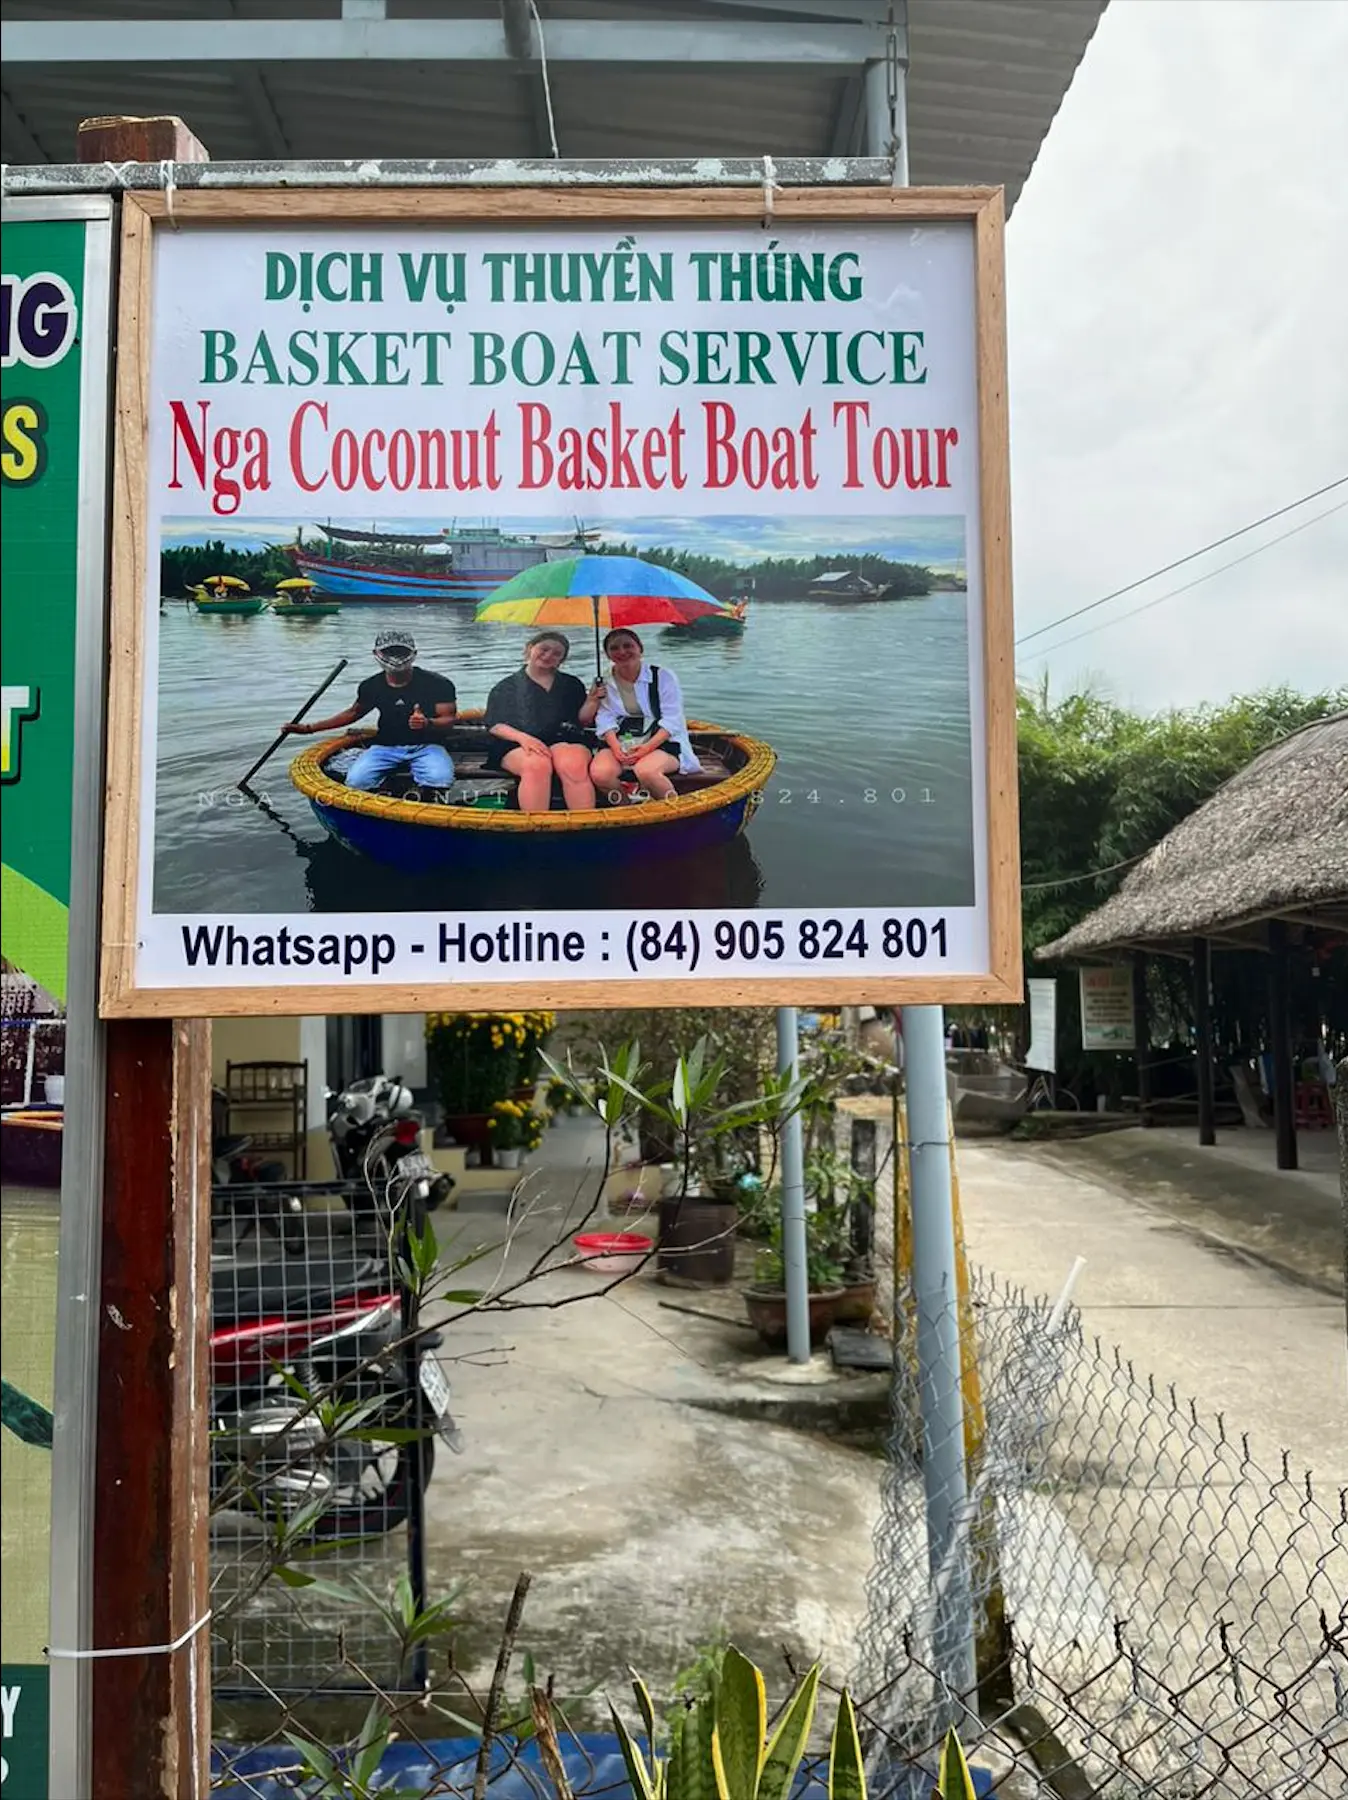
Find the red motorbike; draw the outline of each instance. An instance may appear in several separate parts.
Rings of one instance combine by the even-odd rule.
[[[369,1256],[338,1262],[227,1262],[214,1268],[211,1349],[213,1440],[212,1482],[218,1508],[273,1523],[305,1511],[305,1534],[322,1539],[371,1536],[404,1523],[414,1483],[430,1480],[436,1437],[458,1450],[462,1444],[450,1409],[451,1393],[435,1352],[443,1339],[437,1332],[423,1335],[412,1352],[405,1344],[403,1303],[384,1266]],[[321,1416],[348,1403],[362,1410],[346,1432]],[[426,1435],[410,1442],[401,1441],[411,1426],[426,1428]],[[377,1437],[381,1423],[393,1432],[392,1442]]]

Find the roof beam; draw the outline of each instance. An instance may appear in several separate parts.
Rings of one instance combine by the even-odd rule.
[[[270,156],[284,160],[292,160],[294,152],[280,119],[264,77],[254,65],[240,62],[230,71],[236,91],[252,116],[261,148]],[[236,0],[221,0],[219,11],[223,20],[237,19]]]
[[[11,100],[7,92],[0,88],[0,117],[5,135],[25,153],[25,160],[32,163],[49,163],[51,159]]]
[[[498,19],[270,19],[245,20],[105,19],[81,21],[78,31],[65,22],[17,21],[5,25],[4,61],[8,65],[90,65],[374,61],[454,62],[507,61],[511,54]],[[549,63],[856,66],[884,52],[881,27],[858,24],[614,21],[558,20],[548,25],[547,48]]]

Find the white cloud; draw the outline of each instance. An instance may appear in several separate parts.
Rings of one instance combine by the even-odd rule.
[[[1112,0],[1008,228],[1013,477],[1018,632],[1025,633],[1348,472],[1348,105],[1348,6],[1341,0]],[[1117,698],[1150,707],[1183,704],[1284,681],[1309,689],[1348,679],[1348,509],[1187,593],[1047,657],[1055,690],[1089,672]],[[1126,611],[1348,498],[1348,487],[1023,650],[1022,673],[1039,675],[1043,645]]]

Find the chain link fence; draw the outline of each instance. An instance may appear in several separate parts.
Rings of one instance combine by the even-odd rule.
[[[1258,1461],[1247,1436],[1137,1370],[1115,1350],[1084,1333],[1074,1311],[1056,1322],[1048,1301],[1010,1289],[975,1269],[963,1318],[964,1441],[969,1491],[955,1498],[956,1525],[947,1555],[934,1565],[927,1541],[920,1398],[913,1337],[901,1334],[896,1350],[888,1455],[858,1679],[877,1738],[877,1764],[924,1757],[952,1722],[975,1754],[1034,1783],[1015,1792],[1096,1795],[1103,1800],[1187,1800],[1341,1799],[1348,1791],[1348,1494],[1318,1491],[1312,1476],[1281,1459],[1270,1470]],[[980,1683],[976,1709],[952,1692],[948,1598],[968,1593]]]

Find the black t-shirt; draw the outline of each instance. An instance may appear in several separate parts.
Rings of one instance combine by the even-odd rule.
[[[416,666],[407,684],[393,686],[382,672],[369,677],[359,685],[355,701],[363,715],[377,708],[379,719],[375,742],[382,745],[409,746],[437,741],[431,722],[437,704],[456,704],[456,689],[450,679]],[[427,718],[429,726],[414,731],[408,723],[409,715],[418,704]]]
[[[556,671],[551,688],[544,688],[522,669],[495,685],[488,696],[485,718],[486,727],[509,725],[550,745],[557,741],[563,725],[577,725],[580,710],[587,697],[583,682],[564,671]],[[496,765],[513,746],[495,738],[488,757]]]

